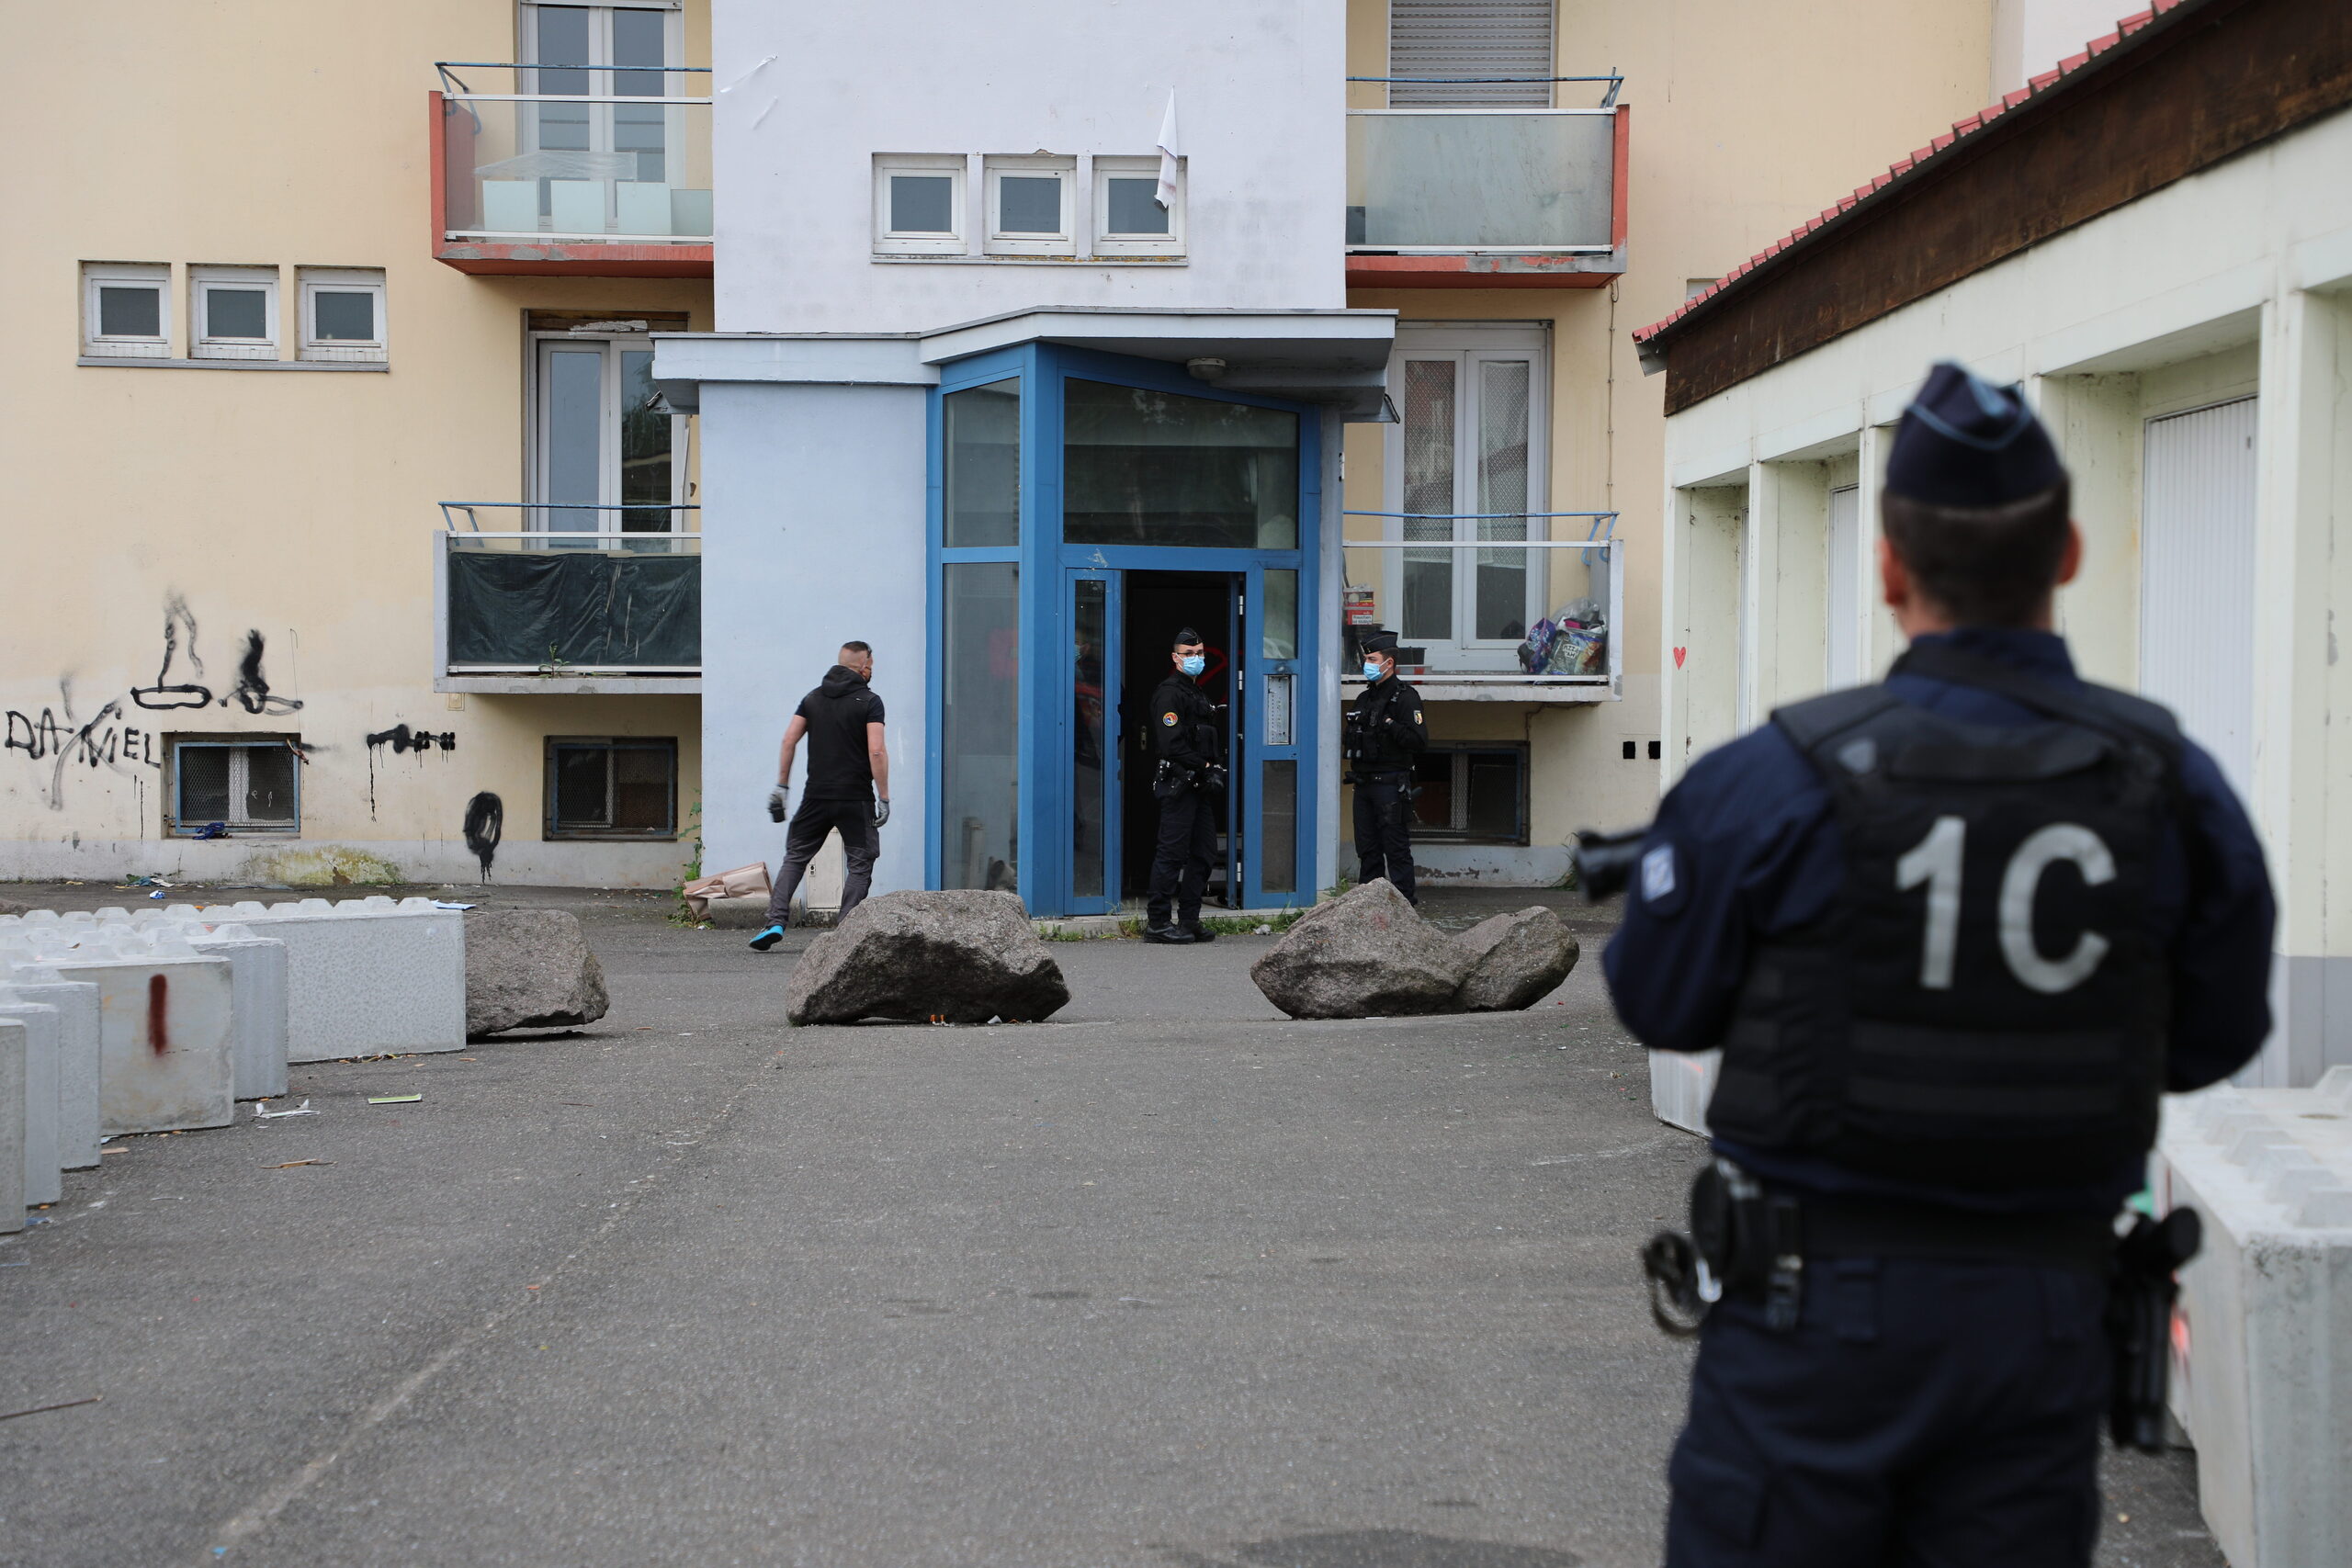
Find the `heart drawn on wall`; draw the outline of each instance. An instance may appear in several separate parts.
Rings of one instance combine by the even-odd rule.
[[[1677,668],[1680,669],[1684,664],[1688,650],[1686,647],[1675,647],[1672,651],[1674,662]]]

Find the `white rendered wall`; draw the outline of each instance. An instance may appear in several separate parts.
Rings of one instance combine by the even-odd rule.
[[[2114,32],[2118,17],[2130,14],[2132,7],[2119,7],[2118,0],[1996,0],[1993,9],[1992,74],[1987,99],[1997,98],[2024,85],[2030,77],[2052,70],[2059,61],[2081,53],[2088,40]]]
[[[927,648],[925,390],[922,387],[711,381],[702,388],[705,515],[704,647],[704,866],[713,871],[782,858],[785,831],[765,815],[783,730],[799,699],[819,683],[844,640],[868,641],[876,662],[873,686],[886,705],[893,809],[873,881],[875,892],[923,886]],[[808,755],[804,745],[792,786],[797,807]]]
[[[1017,7],[947,0],[909,0],[885,6],[792,0],[714,0],[714,159],[719,202],[716,310],[719,331],[881,331],[935,327],[1039,305],[1182,308],[1337,308],[1344,305],[1344,62],[1342,0],[1189,0],[1180,6],[1092,0],[1030,0]],[[1186,259],[1182,265],[876,260],[871,246],[875,153],[1150,155],[1172,89],[1187,164]]]
[[[1724,391],[1668,422],[1668,501],[1686,517],[1849,443],[1858,447],[1863,552],[1872,549],[1886,434],[1933,361],[1957,357],[1995,380],[2022,380],[2048,416],[2076,479],[2075,511],[2087,540],[2083,578],[2059,596],[2059,618],[2080,667],[2094,679],[2133,684],[2146,635],[2201,636],[2195,624],[2166,634],[2141,626],[2140,482],[2147,419],[2259,391],[2254,526],[2250,809],[2267,847],[2281,908],[2274,997],[2280,1027],[2250,1076],[2260,1084],[2312,1083],[2326,1065],[2352,1061],[2352,664],[2334,656],[2335,606],[2352,601],[2352,539],[2336,536],[2352,512],[2352,114],[2339,113],[2095,220]],[[1819,653],[1766,637],[1773,607],[1758,604],[1758,571],[1735,590],[1693,550],[1691,529],[1668,530],[1668,626],[1681,628],[1682,663],[1669,653],[1665,784],[1713,736],[1699,721],[1744,655],[1790,665],[1742,671],[1741,686],[1784,700],[1819,680]],[[1900,645],[1883,612],[1873,612],[1861,660],[1866,676],[1881,671]]]

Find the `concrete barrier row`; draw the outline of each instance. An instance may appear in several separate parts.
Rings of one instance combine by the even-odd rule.
[[[375,1055],[459,1050],[466,1043],[463,919],[425,898],[350,900],[82,911],[0,916],[0,1231],[21,1229],[24,1209],[59,1200],[64,1170],[96,1167],[105,1136],[229,1125],[235,1102],[285,1093],[288,1063]]]

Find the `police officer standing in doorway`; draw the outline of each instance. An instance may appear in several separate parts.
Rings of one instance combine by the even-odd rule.
[[[1879,574],[1909,648],[1883,682],[1802,701],[1693,764],[1642,841],[1623,921],[1604,963],[1620,1016],[1654,1050],[1724,1052],[1708,1118],[1715,1156],[1692,1191],[1692,1238],[1723,1292],[1705,1312],[1686,1424],[1670,1460],[1667,1562],[1671,1565],[1991,1564],[2077,1568],[2090,1562],[2098,1528],[2098,1427],[2111,1392],[2104,1325],[2123,1200],[2143,1187],[2160,1094],[2211,1085],[2248,1062],[2264,1040],[2274,906],[2259,844],[2214,761],[2157,705],[2082,682],[2052,625],[2052,590],[2075,577],[2082,549],[2059,457],[2020,393],[1938,365],[1900,423],[1886,475]]]
[[[1353,820],[1360,883],[1385,877],[1410,902],[1418,903],[1410,836],[1413,809],[1412,759],[1427,749],[1428,739],[1421,700],[1416,689],[1396,674],[1396,634],[1371,627],[1361,636],[1363,671],[1367,683],[1347,714],[1344,737],[1351,781],[1354,787]]]
[[[1152,694],[1150,725],[1158,764],[1153,788],[1159,814],[1157,845],[1148,885],[1145,941],[1160,943],[1182,944],[1211,942],[1215,935],[1200,924],[1200,909],[1215,853],[1227,773],[1223,763],[1224,714],[1197,685],[1206,668],[1207,648],[1195,629],[1186,626],[1175,633],[1170,654],[1172,669]]]

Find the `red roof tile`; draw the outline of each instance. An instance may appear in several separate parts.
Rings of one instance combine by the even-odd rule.
[[[1632,333],[1636,342],[1646,342],[1743,276],[1859,207],[2004,113],[2041,94],[2165,14],[2190,0],[2153,0],[2152,9],[2118,19],[2116,31],[2090,42],[2085,51],[2060,61],[2055,69],[2031,77],[2026,86],[2007,94],[1999,101],[1953,124],[1951,130],[1891,164],[1885,173],[1878,175],[1724,275],[1666,317]]]

